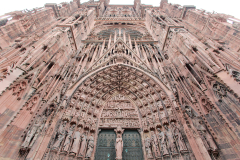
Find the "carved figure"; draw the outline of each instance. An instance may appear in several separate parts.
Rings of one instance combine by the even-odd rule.
[[[154,132],[152,130],[151,132],[151,144],[153,152],[155,156],[156,157],[160,157],[161,156],[158,145],[158,141],[156,136]]]
[[[34,142],[41,131],[42,130],[41,125],[41,118],[40,118],[38,119],[37,119],[31,128],[28,132],[26,137],[24,141],[21,146],[23,148],[27,148],[31,147]]]
[[[121,117],[122,116],[122,112],[121,112],[120,108],[118,108],[117,113],[117,117]]]
[[[77,128],[79,129],[74,133],[73,139],[73,143],[72,148],[70,153],[72,153],[76,155],[78,152],[80,146],[81,140],[81,135],[80,130],[81,132],[81,127]]]
[[[146,137],[145,140],[145,146],[146,150],[147,158],[153,158],[151,148],[151,141],[149,137]]]
[[[45,111],[44,114],[46,117],[50,116],[54,110],[54,106],[48,106]]]
[[[69,106],[65,113],[65,116],[71,116],[72,108],[73,107]]]
[[[186,106],[185,108],[186,112],[191,119],[193,116],[194,116],[192,112],[192,109],[190,107]]]
[[[163,131],[162,133],[161,131],[159,128],[157,129],[159,133],[158,134],[158,139],[161,146],[161,152],[163,156],[166,155],[170,154],[169,153],[167,149],[166,141],[166,137]]]
[[[84,155],[87,142],[87,139],[85,134],[81,134],[83,135],[80,137],[82,137],[81,148],[80,147],[79,155],[82,156]]]
[[[70,147],[72,138],[72,135],[75,128],[75,124],[74,124],[70,126],[69,131],[67,134],[67,136],[65,140],[65,142],[62,149],[64,151],[68,151]]]
[[[176,154],[177,152],[173,137],[172,132],[172,131],[171,127],[167,127],[166,125],[164,126],[166,130],[166,134],[168,141],[168,146],[169,150],[171,153],[172,154]]]
[[[207,150],[217,151],[215,150],[217,150],[217,146],[216,146],[215,142],[214,142],[212,137],[207,130],[205,125],[202,120],[198,117],[194,117],[192,120],[195,127],[198,131],[199,135],[200,135],[203,142]]]
[[[209,132],[205,130],[205,137],[210,147],[210,150],[215,151],[217,150],[217,147],[212,137],[209,133]]]
[[[162,119],[166,117],[165,112],[166,111],[162,110],[160,112],[160,118]]]
[[[87,152],[86,154],[86,158],[90,158],[93,151],[94,145],[94,139],[92,135],[89,137]]]
[[[186,151],[187,149],[186,145],[183,139],[182,135],[180,131],[173,122],[172,125],[174,131],[174,135],[177,142],[179,151],[181,152],[182,151]]]
[[[57,135],[56,134],[57,138],[55,142],[52,147],[53,150],[58,150],[59,148],[59,147],[64,139],[66,134],[67,134],[67,130],[66,132],[65,128],[67,121],[63,121],[62,125],[60,125],[59,130],[58,128]]]
[[[116,160],[121,160],[122,158],[123,147],[123,143],[121,134],[117,134],[116,143],[115,147],[116,153]]]
[[[167,109],[168,115],[169,116],[173,114],[172,108],[169,108]]]
[[[118,43],[117,47],[116,48],[116,52],[119,53],[125,53],[123,44],[122,43]]]

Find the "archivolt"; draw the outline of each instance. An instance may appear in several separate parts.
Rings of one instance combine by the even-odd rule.
[[[127,96],[131,101],[135,103],[142,118],[147,117],[159,119],[154,124],[150,125],[150,129],[155,127],[159,127],[165,124],[176,120],[172,113],[172,103],[169,98],[165,91],[167,90],[165,86],[160,82],[156,82],[156,78],[148,73],[144,72],[137,68],[123,64],[114,64],[116,65],[111,65],[98,70],[91,73],[76,84],[68,93],[68,95],[71,95],[69,99],[68,104],[75,107],[84,112],[90,116],[97,118],[100,112],[104,105],[111,97],[117,93]],[[159,114],[157,113],[162,112]]]

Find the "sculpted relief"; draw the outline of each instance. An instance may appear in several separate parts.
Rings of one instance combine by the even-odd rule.
[[[181,126],[177,127],[176,122],[172,122],[170,126],[166,125],[161,129],[159,128],[158,127],[157,131],[151,131],[150,133],[151,137],[146,136],[145,140],[144,141],[146,153],[146,155],[148,159],[152,159],[156,158],[157,159],[162,157],[179,156],[179,154],[187,154],[190,152],[189,151],[186,146],[186,143],[179,128]]]
[[[239,21],[228,15],[213,13],[211,14],[188,5],[183,7],[173,4],[169,4],[167,0],[161,0],[160,6],[143,5],[140,0],[134,0],[133,5],[109,5],[109,0],[89,1],[81,4],[79,0],[72,0],[74,2],[57,4],[47,4],[41,8],[8,13],[5,18],[0,16],[0,141],[0,158],[10,159],[75,160],[93,160],[98,149],[100,155],[107,154],[103,159],[131,160],[135,159],[170,160],[178,159],[183,160],[208,159],[226,159],[230,156],[240,160],[239,148],[240,140],[240,122],[239,118],[240,94],[239,88],[240,76],[239,54],[240,32],[228,22]],[[141,153],[142,159],[133,154],[134,150]]]
[[[187,106],[186,105],[185,110],[188,115],[190,119],[191,118],[193,125],[197,131],[206,149],[211,152],[217,152],[217,148],[218,149],[216,145],[215,141],[214,141],[212,136],[206,127],[206,126],[201,117],[197,116],[197,115],[193,109],[189,106]]]
[[[53,150],[58,150],[67,133],[66,129],[65,128],[65,127],[67,123],[67,121],[63,121],[58,130],[56,134],[56,139],[52,147]]]
[[[73,138],[72,146],[71,149],[70,154],[77,155],[78,151],[81,141],[81,127],[79,126],[75,132]]]
[[[40,117],[38,117],[35,122],[32,126],[27,133],[26,137],[24,141],[21,146],[22,149],[26,149],[31,148],[33,144],[37,138],[38,136],[41,132],[43,128],[44,123],[43,121],[45,120]]]
[[[122,135],[121,134],[117,134],[116,143],[115,147],[116,151],[116,160],[122,160],[123,145]]]
[[[127,128],[131,127],[132,128],[137,127],[135,128],[139,127],[139,120],[138,113],[135,108],[130,102],[130,101],[123,96],[121,95],[117,95],[111,99],[103,109],[100,119],[99,126],[103,127],[107,126],[106,127],[112,126],[110,127],[117,127],[118,125],[122,125],[120,126]]]

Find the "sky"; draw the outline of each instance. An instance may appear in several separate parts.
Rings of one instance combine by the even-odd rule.
[[[173,4],[188,5],[195,5],[197,9],[203,9],[207,11],[212,12],[214,11],[218,13],[223,13],[228,14],[240,19],[240,7],[239,9],[240,4],[240,0],[168,0],[168,2]],[[17,10],[30,9],[38,7],[43,7],[45,3],[54,3],[69,2],[69,0],[0,0],[0,15],[2,15],[8,12],[9,12]],[[110,0],[110,4],[133,4],[134,0]],[[160,4],[160,0],[141,0],[142,4],[147,4],[155,6],[159,6]],[[80,0],[82,4],[83,3],[89,0]]]

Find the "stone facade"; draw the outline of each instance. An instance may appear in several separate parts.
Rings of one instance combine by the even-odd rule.
[[[240,31],[238,22],[228,23],[229,18],[234,21],[234,17],[222,14],[211,14],[202,10],[198,10],[193,6],[183,6],[169,4],[167,0],[162,0],[159,7],[141,4],[141,0],[135,0],[133,5],[109,5],[109,0],[91,1],[81,4],[79,0],[75,0],[69,4],[65,3],[57,4],[50,3],[41,8],[20,12],[13,12],[1,17],[0,26],[0,149],[0,159],[41,160],[98,160],[102,157],[95,156],[104,141],[100,140],[105,136],[102,131],[110,131],[113,136],[109,145],[113,148],[114,156],[109,154],[109,160],[115,159],[120,160],[141,159],[158,160],[162,159],[207,160],[240,159],[240,83]],[[138,155],[132,155],[130,159],[127,154],[126,144],[133,144],[138,147]]]

